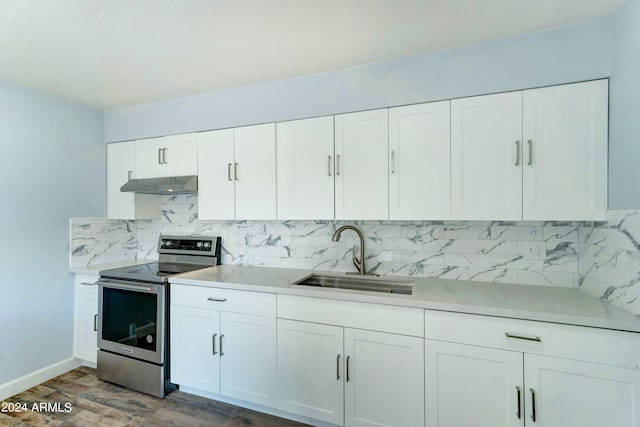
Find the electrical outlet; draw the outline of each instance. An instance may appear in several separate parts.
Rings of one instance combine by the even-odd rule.
[[[526,258],[540,259],[544,259],[546,257],[546,253],[545,242],[541,241],[533,241],[528,243],[526,254]]]

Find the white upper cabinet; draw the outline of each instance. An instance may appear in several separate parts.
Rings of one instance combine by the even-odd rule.
[[[451,100],[451,203],[453,219],[478,220],[517,220],[522,218],[522,92],[512,92],[500,94]]]
[[[608,120],[608,80],[600,80],[583,83],[571,84],[524,91],[523,96],[523,219],[540,220],[548,219],[563,220],[594,220],[603,219],[607,205],[607,142]]]
[[[234,174],[236,194],[236,219],[259,220],[276,219],[276,156],[275,123],[243,127],[234,129],[235,151],[235,169]]]
[[[450,100],[389,109],[389,154],[390,158],[389,175],[389,219],[402,220],[450,219]]]
[[[135,141],[107,144],[107,215],[109,219],[139,219],[161,217],[161,197],[153,195],[141,194],[136,194],[129,192],[121,192],[120,187],[127,183],[130,178],[136,178],[135,169]]]
[[[198,206],[200,219],[216,220],[235,219],[235,184],[233,172],[235,162],[234,155],[234,133],[232,128],[200,133],[198,141]]]
[[[377,220],[388,219],[388,159],[388,109],[375,110],[345,114],[335,115],[335,219],[356,220]]]
[[[226,219],[261,220],[276,219],[276,183],[275,124],[260,125],[200,133],[198,147],[199,218],[206,220],[222,220]]]
[[[174,176],[197,175],[197,133],[191,133],[189,134],[177,135],[141,140],[135,142],[135,154],[136,178],[150,178]]]
[[[310,220],[315,219],[334,219],[334,120],[332,116],[277,123],[277,172],[278,178],[277,201],[278,219]]]

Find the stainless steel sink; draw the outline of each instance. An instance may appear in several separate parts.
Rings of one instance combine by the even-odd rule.
[[[395,279],[383,277],[364,275],[331,275],[313,274],[291,284],[294,285],[319,287],[367,291],[397,294],[412,295],[414,281],[403,279]]]

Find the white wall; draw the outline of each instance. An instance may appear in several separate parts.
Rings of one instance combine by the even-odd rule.
[[[513,90],[607,77],[610,73],[611,18],[599,21],[530,34],[513,38],[336,71],[215,91],[167,101],[105,112],[105,136],[107,142],[119,141],[324,115],[504,91]]]
[[[2,179],[2,208],[0,212],[0,265],[2,269],[0,304],[0,385],[72,356],[73,314],[73,279],[68,269],[69,216],[104,216],[106,212],[106,150],[103,137],[103,113],[15,85],[0,81],[0,138],[2,149],[0,175]]]
[[[614,18],[612,42],[612,77],[610,83],[610,102],[609,189],[609,208],[614,209],[640,208],[640,192],[637,187],[640,180],[640,102],[640,28],[640,0],[627,0],[625,5]]]

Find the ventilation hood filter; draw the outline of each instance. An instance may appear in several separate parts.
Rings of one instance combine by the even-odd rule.
[[[124,185],[120,189],[121,192],[130,192],[146,194],[161,195],[192,194],[197,194],[197,176],[193,175],[191,176],[168,177],[141,179],[131,179]]]

